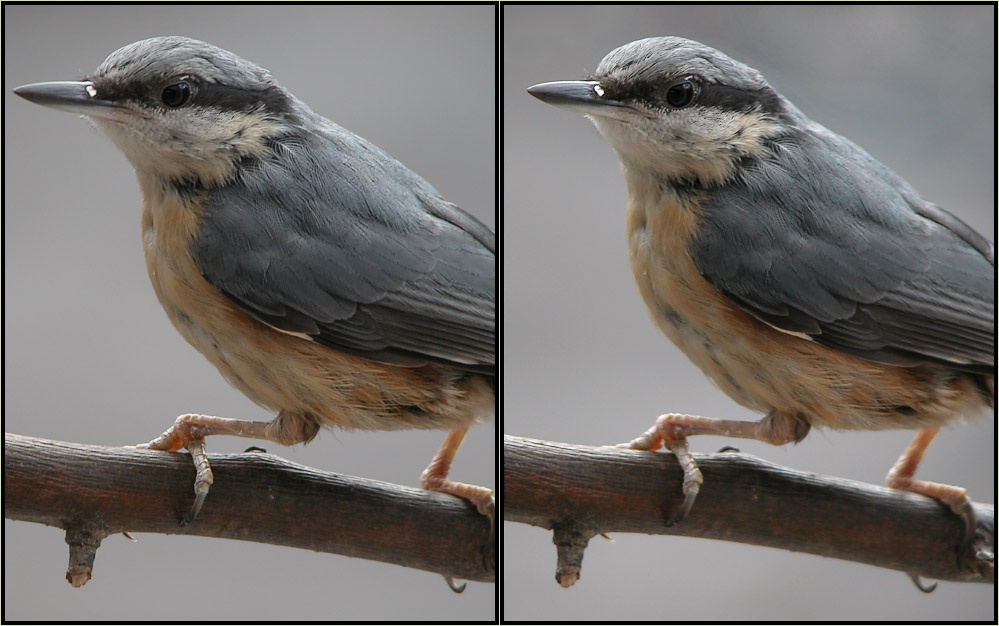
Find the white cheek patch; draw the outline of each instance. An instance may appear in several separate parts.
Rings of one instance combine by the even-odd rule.
[[[281,133],[284,127],[259,110],[247,112],[221,110],[203,107],[188,107],[177,109],[138,111],[122,119],[95,119],[99,128],[120,148],[135,168],[150,175],[169,180],[195,180],[208,185],[221,184],[231,176],[238,162],[246,156],[263,156],[266,152],[266,138]]]
[[[732,173],[738,160],[745,156],[757,156],[764,152],[766,139],[777,134],[782,128],[759,110],[731,111],[707,107],[694,106],[686,109],[649,112],[647,116],[632,113],[624,122],[608,117],[590,117],[600,132],[615,149],[626,166],[631,169],[653,171],[656,175],[679,179],[697,179],[704,185],[722,184]]]

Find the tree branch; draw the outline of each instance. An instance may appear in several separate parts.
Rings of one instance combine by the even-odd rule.
[[[192,504],[195,469],[188,455],[126,448],[93,446],[5,434],[4,471],[4,516],[9,519],[36,522],[66,529],[71,557],[67,577],[75,587],[88,581],[95,551],[104,537],[124,531],[208,536],[275,544],[398,564],[454,578],[486,582],[495,582],[496,551],[490,524],[471,504],[452,496],[360,478],[325,473],[264,453],[208,456],[216,479],[203,511],[189,527],[178,526]]]
[[[664,526],[682,503],[682,472],[672,454],[580,446],[508,436],[504,437],[503,518],[554,530],[559,557],[558,581],[567,587],[578,578],[585,542],[596,534],[618,532],[695,536],[788,549],[874,565],[939,580],[994,583],[995,528],[993,506],[976,503],[977,531],[973,543],[961,550],[964,522],[946,507],[927,497],[873,485],[790,470],[741,453],[695,455],[705,480],[691,514],[673,529]]]

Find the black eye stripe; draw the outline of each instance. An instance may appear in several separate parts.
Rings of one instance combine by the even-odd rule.
[[[697,76],[677,78],[668,82],[626,81],[609,77],[594,76],[590,79],[599,80],[607,98],[624,102],[634,101],[643,102],[655,108],[677,108],[670,104],[667,96],[669,88],[683,82],[687,78],[697,85],[697,92],[693,104],[700,106],[713,107],[736,111],[746,111],[758,107],[764,112],[777,117],[783,113],[778,94],[768,87],[757,90],[747,90],[721,84],[700,82]]]
[[[781,112],[779,97],[772,89],[752,90],[745,90],[719,84],[704,84],[698,99],[698,104],[736,111],[744,111],[759,107],[764,112],[770,113],[776,116]]]
[[[227,111],[247,111],[263,107],[268,111],[278,115],[292,113],[292,106],[285,92],[275,85],[258,90],[249,90],[216,83],[202,83],[197,77],[185,76],[180,78],[163,80],[153,86],[148,83],[134,82],[116,84],[97,77],[92,79],[99,97],[114,101],[139,103],[145,106],[164,107],[163,89],[185,81],[191,88],[191,97],[184,103],[218,108]]]
[[[265,89],[252,91],[220,84],[211,84],[203,86],[199,93],[198,104],[205,106],[210,106],[233,111],[247,111],[262,107],[271,113],[282,114],[290,112],[290,103],[285,93],[278,87],[272,86]]]

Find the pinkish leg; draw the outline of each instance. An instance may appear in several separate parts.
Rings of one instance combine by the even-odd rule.
[[[465,426],[449,431],[442,445],[420,477],[421,487],[426,490],[446,493],[469,501],[476,506],[478,511],[489,519],[491,528],[488,544],[494,544],[495,522],[495,503],[492,491],[484,487],[448,480],[450,468],[460,446],[470,427]],[[445,580],[453,592],[460,593],[464,591],[466,584],[456,585],[451,577],[445,576]]]
[[[173,452],[185,448],[190,452],[197,471],[194,489],[196,496],[192,509],[182,521],[180,526],[187,526],[198,516],[213,481],[213,475],[207,457],[204,440],[206,436],[223,434],[269,440],[267,427],[271,423],[250,421],[195,414],[186,414],[178,417],[170,428],[160,436],[145,444],[139,444],[136,448],[168,451]]]
[[[444,442],[420,478],[420,484],[423,489],[445,493],[465,499],[475,505],[479,512],[493,520],[495,505],[492,491],[486,488],[449,480],[448,476],[451,465],[465,436],[468,431],[468,427],[462,427],[449,431]]]
[[[932,482],[916,480],[914,476],[926,450],[940,429],[923,429],[918,432],[913,440],[886,476],[886,485],[891,488],[913,492],[937,499],[950,507],[952,511],[963,518],[965,525],[965,532],[963,544],[965,546],[973,539],[977,522],[971,502],[964,488]]]
[[[759,422],[751,422],[703,417],[683,414],[666,414],[659,417],[655,426],[630,442],[616,446],[622,448],[654,451],[663,445],[674,454],[684,473],[683,491],[685,498],[680,510],[666,525],[671,527],[680,523],[691,510],[703,481],[703,476],[688,448],[687,437],[694,435],[717,435],[758,440],[778,445],[800,440],[808,430],[801,432],[798,420],[773,413]]]

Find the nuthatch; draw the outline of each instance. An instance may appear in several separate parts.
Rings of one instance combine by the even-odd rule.
[[[964,489],[913,479],[919,461],[940,427],[995,407],[994,246],[954,216],[921,198],[907,182],[848,140],[811,121],[767,83],[759,72],[703,44],[673,36],[636,41],[608,53],[589,80],[543,83],[527,90],[545,102],[586,114],[618,154],[627,187],[627,230],[631,267],[639,289],[655,323],[705,374],[738,403],[766,414],[758,423],[674,414],[662,415],[652,429],[623,447],[654,450],[663,445],[675,454],[684,472],[684,502],[670,524],[678,523],[691,509],[703,479],[687,446],[688,435],[712,434],[755,439],[778,445],[802,440],[813,425],[837,429],[920,429],[914,440],[888,474],[887,485],[937,498],[964,517],[966,541],[974,537],[974,513]]]
[[[267,71],[215,46],[182,37],[159,37],[133,43],[112,53],[93,75],[80,82],[39,83],[16,88],[15,93],[36,103],[86,116],[122,150],[134,168],[143,199],[141,225],[147,267],[156,295],[176,329],[240,391],[278,414],[271,422],[254,422],[201,415],[182,415],[169,430],[143,447],[172,451],[188,448],[198,468],[195,503],[186,522],[197,516],[212,480],[203,446],[206,435],[226,434],[264,439],[287,445],[311,441],[322,427],[374,430],[448,429],[447,439],[421,478],[422,487],[465,497],[492,518],[494,505],[491,490],[448,480],[449,467],[468,428],[477,421],[493,419],[496,399],[495,306],[495,235],[489,228],[442,198],[430,184],[372,144],[320,116],[275,81]]]

